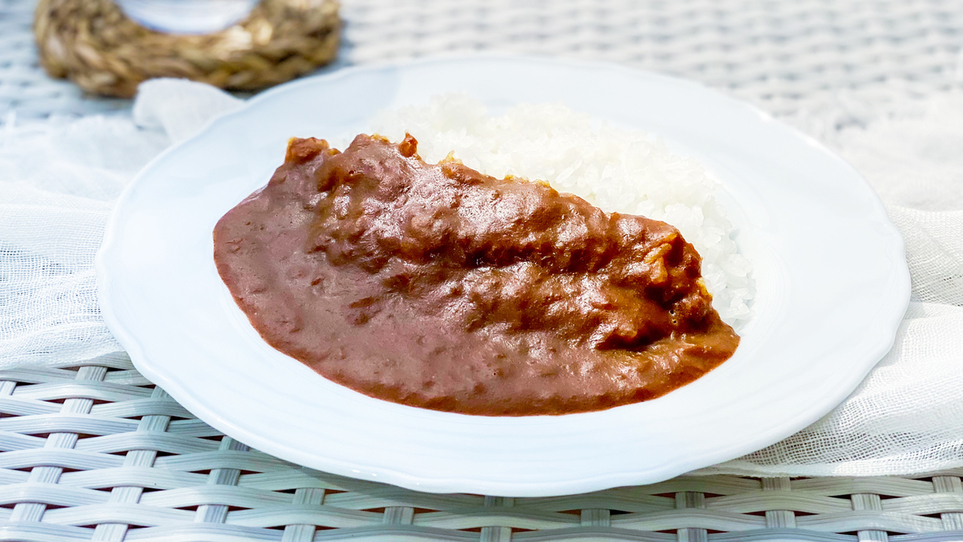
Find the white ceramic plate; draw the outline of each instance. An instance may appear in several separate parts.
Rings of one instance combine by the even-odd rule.
[[[118,202],[97,262],[103,316],[140,371],[204,421],[251,446],[290,461],[329,472],[434,492],[466,492],[518,496],[560,495],[658,481],[760,449],[812,423],[846,397],[890,347],[910,294],[902,241],[875,194],[853,169],[820,145],[749,106],[691,82],[613,66],[516,57],[465,57],[427,60],[407,64],[348,69],[278,87],[251,100],[245,108],[214,121],[195,137],[165,152],[142,171]],[[332,137],[366,131],[368,118],[377,110],[426,101],[428,96],[447,91],[466,91],[497,110],[517,102],[561,102],[595,117],[660,135],[676,149],[700,160],[723,184],[730,197],[725,201],[738,227],[739,249],[753,261],[757,288],[754,317],[742,330],[742,342],[734,357],[698,381],[656,400],[598,412],[554,417],[487,418],[428,411],[375,400],[329,382],[261,341],[218,277],[212,258],[212,230],[219,217],[264,183],[282,161],[286,142],[292,136]]]

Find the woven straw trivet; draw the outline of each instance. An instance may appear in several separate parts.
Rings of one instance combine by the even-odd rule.
[[[112,0],[40,0],[36,10],[34,30],[41,64],[51,76],[70,79],[89,92],[110,96],[129,97],[134,95],[139,83],[149,78],[164,77],[188,78],[232,90],[254,90],[281,83],[306,73],[333,60],[337,51],[340,27],[337,0],[263,0],[245,20],[220,32],[204,35],[175,35],[152,31],[127,18]]]

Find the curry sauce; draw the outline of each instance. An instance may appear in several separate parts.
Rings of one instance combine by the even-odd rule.
[[[457,413],[494,416],[551,415],[599,410],[658,397],[702,376],[732,355],[740,339],[712,308],[700,274],[701,257],[672,225],[638,216],[603,212],[577,196],[559,193],[544,183],[488,177],[453,160],[428,165],[417,156],[417,141],[410,136],[397,146],[379,137],[359,135],[343,153],[319,139],[292,139],[284,162],[267,185],[227,213],[214,229],[214,256],[218,271],[238,304],[267,343],[302,362],[326,378],[370,396],[407,405]]]

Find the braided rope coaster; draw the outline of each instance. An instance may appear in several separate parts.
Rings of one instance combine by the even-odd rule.
[[[231,90],[254,90],[281,83],[306,73],[333,60],[337,51],[340,29],[337,0],[263,0],[246,19],[222,31],[204,35],[176,35],[152,31],[130,20],[112,0],[40,0],[35,11],[34,29],[41,64],[52,77],[68,78],[88,92],[116,97],[133,97],[139,83],[149,78],[164,77],[187,78]]]

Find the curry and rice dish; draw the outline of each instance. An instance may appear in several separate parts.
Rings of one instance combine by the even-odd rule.
[[[326,378],[370,396],[407,405],[457,413],[494,416],[552,415],[599,410],[659,397],[702,376],[732,356],[740,339],[717,314],[701,274],[701,257],[673,225],[631,214],[606,213],[578,196],[561,193],[544,183],[484,175],[451,158],[432,164],[420,159],[417,141],[409,135],[397,145],[383,138],[360,135],[341,153],[318,139],[292,139],[283,164],[267,185],[224,215],[214,230],[215,265],[238,304],[267,343],[302,362]]]

